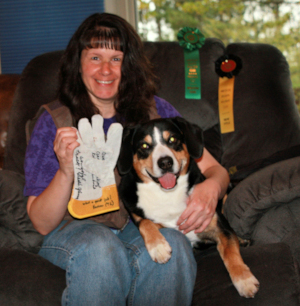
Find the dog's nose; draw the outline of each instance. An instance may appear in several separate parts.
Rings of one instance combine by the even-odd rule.
[[[163,170],[167,171],[171,169],[173,165],[173,159],[169,156],[165,156],[167,157],[162,157],[158,160],[158,164],[159,168],[161,168]]]

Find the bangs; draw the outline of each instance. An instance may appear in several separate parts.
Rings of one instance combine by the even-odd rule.
[[[123,44],[120,38],[120,34],[118,33],[117,29],[113,28],[103,27],[99,27],[99,28],[89,32],[86,36],[83,42],[83,49],[100,48],[114,49],[115,50],[124,52],[123,48]]]

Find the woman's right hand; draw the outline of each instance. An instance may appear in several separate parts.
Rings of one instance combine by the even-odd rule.
[[[57,130],[53,145],[54,145],[54,152],[55,152],[59,162],[60,170],[69,178],[74,177],[73,157],[73,153],[76,147],[80,145],[77,141],[78,138],[77,133],[77,129],[73,127],[64,127]]]
[[[39,196],[31,196],[28,198],[27,207],[28,214],[34,226],[42,235],[46,235],[58,226],[64,217],[70,197],[74,177],[73,156],[74,149],[80,145],[77,141],[77,132],[76,128],[68,127],[58,128],[53,144],[55,152],[59,162],[59,168],[49,185]]]

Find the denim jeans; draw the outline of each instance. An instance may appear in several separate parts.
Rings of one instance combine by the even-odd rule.
[[[64,227],[65,221],[55,230],[45,237],[44,241],[39,254],[54,264],[66,270],[66,286],[62,298],[62,305],[83,306],[103,305],[108,306],[135,305],[139,306],[180,305],[190,305],[191,303],[196,273],[196,264],[190,243],[183,234],[175,230],[169,229],[160,229],[172,248],[172,256],[168,263],[160,264],[152,261],[146,249],[142,238],[137,228],[133,223],[129,223],[122,232],[114,232],[105,226],[90,220],[71,221],[73,222]]]

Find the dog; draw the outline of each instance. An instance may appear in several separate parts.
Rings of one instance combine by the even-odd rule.
[[[117,165],[121,178],[121,182],[119,186],[119,195],[134,222],[138,227],[152,260],[161,264],[166,263],[171,257],[171,247],[159,230],[163,227],[178,229],[176,222],[186,207],[186,200],[195,185],[205,180],[195,160],[202,156],[204,146],[203,142],[202,131],[197,125],[191,123],[180,117],[164,119],[155,119],[143,124],[124,129],[120,154]],[[186,235],[193,245],[200,241],[210,240],[217,244],[217,248],[234,285],[241,296],[248,298],[254,297],[259,288],[259,283],[241,257],[238,239],[219,209],[217,209],[209,226],[200,234],[195,234],[193,230]]]

